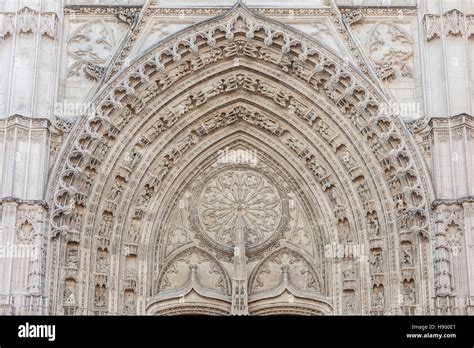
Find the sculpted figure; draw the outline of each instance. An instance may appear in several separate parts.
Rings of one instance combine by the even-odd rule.
[[[78,247],[77,245],[72,245],[74,246],[69,247],[66,252],[66,266],[69,267],[77,268],[79,262]]]
[[[112,201],[116,202],[123,190],[123,188],[120,182],[119,181],[115,181],[112,187],[110,193],[109,191],[108,199]]]

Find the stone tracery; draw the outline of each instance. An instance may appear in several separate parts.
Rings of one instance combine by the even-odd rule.
[[[266,241],[274,233],[278,233],[278,227],[283,216],[282,198],[279,193],[269,181],[259,173],[246,170],[221,172],[204,188],[196,205],[198,206],[197,216],[205,234],[222,245],[227,246],[233,245],[233,237],[230,230],[235,223],[238,215],[241,215],[248,229],[247,244],[251,248]]]
[[[351,66],[344,68],[333,54],[311,41],[252,14],[239,6],[227,15],[190,33],[168,39],[163,46],[151,51],[122,73],[123,81],[113,81],[98,100],[96,114],[80,121],[79,134],[72,142],[57,183],[52,217],[53,237],[84,231],[79,243],[95,244],[94,227],[112,243],[112,252],[120,257],[129,257],[136,248],[142,260],[160,252],[145,249],[145,243],[154,243],[150,228],[158,218],[150,213],[159,203],[158,193],[170,188],[179,175],[179,167],[192,160],[192,151],[216,141],[228,129],[255,127],[255,132],[269,143],[285,149],[294,162],[290,166],[303,166],[307,182],[312,182],[326,208],[324,228],[326,234],[354,235],[360,243],[367,243],[375,261],[397,243],[404,242],[415,244],[420,235],[429,237],[429,223],[426,205],[427,188],[418,173],[423,171],[400,122],[381,107],[384,101],[364,78]],[[372,309],[388,308],[383,292],[390,287],[388,277],[383,275],[391,266],[375,262],[370,270],[373,283]],[[81,296],[81,306],[88,307],[86,300],[102,310],[109,291],[118,292],[120,269],[111,269],[111,282],[87,280],[94,289],[93,301]],[[284,208],[273,208],[263,213],[274,218],[265,224],[252,219],[255,209],[244,214],[258,233],[250,245],[261,243],[272,233]],[[219,230],[230,221],[212,222],[208,213],[199,222],[210,230]],[[419,286],[415,275],[392,291],[404,293]],[[350,298],[363,295],[360,286],[345,289],[345,306],[352,308]],[[273,78],[284,75],[303,88],[299,91],[282,83],[271,83]],[[131,309],[134,291],[140,291],[140,296],[149,296],[149,290],[125,290],[126,308]],[[199,83],[199,74],[208,79],[208,84],[189,89],[187,77],[193,75]],[[271,205],[283,198],[270,189],[270,200],[258,199],[258,204]],[[98,180],[94,187],[103,193],[104,201],[91,185],[79,186],[81,177]],[[237,101],[246,106],[214,113],[221,105]],[[222,245],[231,245],[231,241],[213,233],[209,234]],[[335,285],[325,296],[340,296],[340,286]],[[152,126],[137,138],[134,133],[145,123]],[[151,265],[161,274],[159,257],[151,259]],[[284,266],[279,272],[290,281],[294,278]],[[251,60],[262,68],[257,74],[246,61]],[[331,305],[335,311],[341,311],[342,306],[337,298]],[[200,202],[207,208],[216,204],[211,198]],[[248,98],[249,91],[259,101],[254,106]],[[371,231],[370,244],[364,235],[366,227]],[[178,98],[174,97],[182,90],[191,91]],[[120,220],[129,228],[118,230]],[[374,201],[385,201],[384,206],[375,206]],[[201,122],[200,116],[216,115]],[[226,184],[221,181],[218,187],[221,193]],[[133,199],[135,190],[139,192],[140,200]],[[259,173],[256,180],[265,180]],[[65,281],[54,278],[53,283]],[[219,214],[225,213],[220,205]]]

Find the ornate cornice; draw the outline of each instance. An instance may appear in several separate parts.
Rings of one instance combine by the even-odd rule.
[[[229,7],[199,7],[195,8],[163,7],[149,7],[149,15],[170,15],[177,16],[181,15],[200,16],[215,16],[226,13]],[[284,8],[260,7],[251,7],[252,10],[259,14],[271,16],[323,16],[331,13],[332,9],[328,7],[314,8],[294,8],[288,7]],[[141,6],[128,6],[120,5],[114,6],[70,5],[64,7],[64,14],[71,14],[96,15],[115,15],[119,8],[123,8],[130,12],[135,13],[140,12]],[[361,13],[365,16],[395,16],[406,15],[415,16],[418,11],[416,7],[393,7],[389,8],[377,7],[365,7],[355,10],[351,7],[339,7],[342,13],[348,13],[356,11]]]
[[[116,17],[128,23],[130,28],[130,32],[128,36],[125,40],[115,56],[109,69],[104,71],[104,74],[106,74],[106,78],[110,77],[120,70],[120,69],[124,64],[134,44],[137,40],[140,34],[144,28],[147,20],[149,16],[149,9],[145,7],[141,7],[140,12],[133,12],[129,9],[127,13],[122,7],[115,15]]]
[[[463,123],[467,123],[474,122],[474,116],[464,113],[456,115],[449,117],[432,117],[430,120],[430,124],[443,123],[447,122],[448,120],[452,122],[456,122],[457,124],[461,122]]]
[[[474,14],[465,14],[457,9],[453,9],[442,14],[425,14],[423,20],[425,34],[425,38],[428,42],[435,37],[441,38],[447,36],[464,36],[468,38],[474,34]]]
[[[445,130],[456,129],[461,127],[474,128],[474,117],[470,115],[466,114],[459,114],[454,116],[448,117],[434,117],[428,118],[426,115],[420,118],[412,121],[404,121],[409,130],[413,133],[418,133],[422,131],[429,130],[431,131],[436,130]]]
[[[72,14],[95,15],[116,15],[120,9],[124,9],[130,12],[137,13],[139,12],[142,6],[126,5],[107,6],[101,5],[65,5],[64,8],[64,14]]]
[[[465,196],[467,197],[463,197],[455,199],[441,199],[443,198],[435,199],[431,204],[433,208],[442,205],[461,205],[464,203],[474,203],[474,196]]]
[[[15,127],[19,127],[31,129],[47,129],[49,130],[52,124],[50,120],[46,118],[33,118],[21,115],[16,114],[4,119],[0,119],[0,129],[7,129]]]
[[[447,118],[442,118],[438,117],[430,119],[429,124],[430,130],[431,132],[436,131],[446,131],[460,129],[465,128],[470,130],[474,129],[474,117],[467,114],[460,114]]]
[[[155,16],[205,16],[212,17],[223,15],[229,11],[228,7],[175,8],[166,8],[152,7],[144,8],[140,7],[108,6],[69,6],[64,8],[64,14],[71,14],[94,15],[112,15],[118,17],[120,13],[127,12],[131,29],[130,36],[127,38],[122,47],[118,52],[117,58],[110,69],[106,79],[118,72],[123,65],[128,55],[144,28],[148,18]],[[248,9],[257,15],[272,16],[286,16],[289,18],[305,16],[307,17],[322,16],[329,16],[333,21],[342,39],[348,46],[355,60],[363,72],[369,75],[369,70],[367,65],[359,50],[348,34],[344,22],[345,16],[341,17],[338,8],[333,8],[328,6],[319,8],[279,8],[253,7]],[[409,9],[398,9],[368,8],[364,10],[364,14],[369,15],[400,15],[400,11],[407,15],[417,13]]]
[[[415,7],[369,7],[371,6],[365,7],[356,7],[358,8],[351,7],[347,7],[339,6],[341,13],[360,13],[365,16],[402,16],[400,15],[407,16],[416,16],[419,10]]]
[[[289,49],[289,45],[297,42],[301,44],[303,52],[298,55],[301,62],[306,61],[308,53],[318,51],[318,56],[321,62],[316,68],[324,72],[324,63],[329,62],[337,62],[338,58],[320,48],[314,48],[312,41],[298,32],[283,27],[270,19],[264,18],[251,13],[244,8],[239,8],[235,11],[231,12],[227,16],[214,19],[212,23],[206,23],[200,24],[200,32],[193,28],[177,36],[171,37],[163,43],[158,52],[151,50],[143,55],[134,65],[130,73],[140,77],[142,81],[150,80],[144,74],[147,65],[152,64],[157,71],[165,72],[164,57],[172,56],[174,62],[179,62],[182,58],[182,52],[177,51],[177,43],[187,46],[191,50],[200,49],[194,44],[197,34],[208,39],[208,46],[214,43],[213,36],[216,32],[214,28],[226,28],[226,37],[233,39],[235,30],[243,30],[247,37],[254,37],[256,29],[262,27],[266,29],[267,35],[279,33],[285,37],[285,45],[280,49],[284,52]],[[97,107],[98,113],[96,117],[105,119],[107,117],[102,111],[112,106],[120,108],[115,96],[111,92],[108,99],[101,99],[109,91],[104,91],[102,96],[98,96]],[[343,68],[338,66],[331,80],[336,82],[342,76],[352,75],[356,76],[354,67],[348,66]],[[365,85],[364,89],[365,98],[358,107],[362,110],[370,104],[375,97],[372,93],[370,85]],[[346,97],[340,95],[334,91],[328,91],[328,97],[335,102],[337,106],[345,110]],[[123,88],[130,91],[129,95],[135,91],[129,84],[126,71],[124,71]],[[235,28],[235,21],[241,17],[247,22],[246,28],[241,26]],[[355,80],[351,84],[352,88],[346,89],[346,93],[353,92],[359,83]],[[272,45],[271,37],[263,38],[266,45]],[[390,120],[389,116],[382,113],[377,118]],[[421,185],[422,181],[418,181],[416,185]],[[384,139],[389,139],[388,132]],[[417,210],[422,210],[421,205]],[[333,15],[339,19],[339,15]]]
[[[155,16],[162,15],[170,15],[177,16],[181,15],[200,16],[215,16],[227,13],[230,7],[204,7],[192,8],[150,7],[148,10],[149,15]],[[261,7],[259,8],[252,8],[252,10],[259,14],[273,16],[321,16],[331,14],[331,9],[326,7],[322,8],[271,8]],[[67,6],[63,9],[65,14],[101,15],[115,15],[119,8],[126,8],[128,12],[136,13],[140,12],[141,6],[77,6]]]
[[[277,126],[260,113],[258,127],[265,131],[255,134],[290,158],[295,157],[296,168],[308,169],[308,183],[316,184],[328,221],[337,221],[338,234],[349,238],[355,216],[363,217],[359,227],[369,226],[367,233],[375,236],[385,233],[393,237],[397,232],[408,241],[420,235],[430,237],[429,205],[431,198],[428,175],[402,122],[393,112],[384,108],[386,97],[364,76],[361,68],[344,62],[342,58],[309,36],[243,7],[236,7],[227,14],[201,23],[169,37],[144,53],[129,66],[122,69],[94,98],[95,109],[81,119],[66,143],[51,175],[51,239],[71,233],[81,234],[81,248],[89,248],[97,236],[114,234],[111,244],[120,248],[118,236],[128,245],[136,245],[140,260],[156,258],[149,249],[156,230],[151,212],[159,211],[165,220],[172,206],[169,201],[181,197],[180,192],[169,198],[158,193],[168,192],[175,177],[190,159],[196,156],[200,146],[196,135],[184,131],[197,129],[189,121],[200,121],[200,113],[223,104],[223,98],[227,93],[229,102],[239,96],[272,110],[284,110],[276,120],[285,125],[283,117],[293,118],[295,129],[282,136]],[[385,255],[376,251],[376,295],[383,298],[388,276],[382,274]],[[105,296],[115,296],[121,287],[120,272],[110,271],[111,289],[98,288],[98,298],[102,304]],[[332,8],[331,20],[336,23],[340,35],[351,40],[337,8]],[[83,306],[96,300],[83,295],[89,290],[81,284],[88,276],[92,285],[96,279],[85,273],[78,282]],[[201,141],[213,144],[221,135],[216,132]],[[217,118],[214,126],[207,117],[203,134],[219,125]],[[60,289],[61,277],[51,279],[51,288]],[[381,198],[376,207],[371,192],[379,189]],[[52,267],[60,273],[64,266],[59,262]],[[137,127],[143,127],[143,133],[134,139]],[[51,255],[61,251],[62,246],[58,243]],[[148,290],[140,286],[137,296]],[[327,169],[326,162],[334,163],[334,167]],[[416,288],[412,281],[408,290]],[[153,140],[160,136],[165,142]],[[180,191],[187,185],[179,185]]]
[[[30,200],[18,198],[17,197],[7,196],[8,197],[4,197],[0,198],[0,205],[2,205],[8,203],[13,203],[17,205],[29,205],[33,206],[34,205],[43,207],[45,209],[49,209],[49,203],[44,200]]]
[[[429,119],[425,116],[423,116],[419,118],[414,120],[408,121],[404,121],[407,127],[412,134],[417,133],[422,130],[425,129],[429,122]]]
[[[356,23],[362,21],[364,17],[392,17],[417,16],[417,8],[413,7],[385,8],[379,7],[339,7],[340,11],[341,11],[344,23],[349,26]]]

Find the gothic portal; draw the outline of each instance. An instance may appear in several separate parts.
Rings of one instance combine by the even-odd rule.
[[[13,263],[1,270],[22,270],[25,279],[13,280],[22,286],[4,283],[3,292],[11,298],[2,308],[8,313],[95,314],[327,315],[472,313],[472,250],[466,250],[473,236],[465,227],[474,217],[467,198],[474,186],[468,180],[466,200],[442,201],[430,152],[425,148],[426,138],[437,126],[436,119],[403,119],[392,106],[404,98],[396,88],[421,91],[417,45],[427,45],[431,38],[419,43],[403,25],[419,25],[417,17],[426,4],[404,7],[396,24],[390,24],[397,9],[352,9],[348,1],[313,1],[312,7],[264,8],[241,2],[215,9],[195,8],[184,10],[162,7],[152,1],[151,5],[120,8],[109,18],[111,7],[66,6],[59,20],[65,26],[67,69],[61,73],[60,99],[91,101],[86,110],[73,120],[56,116],[46,145],[51,151],[50,163],[46,162],[44,199],[13,198],[20,192],[14,190],[2,201],[3,227],[44,251],[32,264]],[[296,23],[310,20],[327,26],[314,36],[276,17],[287,16]],[[171,15],[206,15],[204,19],[173,28],[161,16]],[[10,123],[20,124],[29,118],[16,115]],[[50,127],[47,120],[39,119],[34,127]],[[367,39],[368,47],[361,44],[361,35]],[[471,119],[465,114],[458,125]],[[36,16],[42,12],[25,8]],[[58,19],[51,14],[55,30]],[[42,34],[41,40],[56,39]]]

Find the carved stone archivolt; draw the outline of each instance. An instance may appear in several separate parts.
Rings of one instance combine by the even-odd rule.
[[[82,312],[159,313],[200,312],[245,314],[309,309],[310,313],[392,313],[402,305],[390,302],[404,294],[407,306],[417,306],[427,295],[420,278],[429,276],[426,249],[418,249],[420,238],[430,243],[431,234],[427,203],[431,194],[424,167],[401,120],[382,107],[386,98],[358,71],[313,40],[254,13],[240,4],[227,14],[166,39],[112,79],[95,99],[93,112],[79,120],[58,161],[53,182],[51,224],[52,254],[65,256],[59,264],[54,259],[50,288],[63,290],[66,279],[74,279],[75,302]],[[354,261],[355,270],[365,281],[360,283],[344,281],[334,258],[324,256],[324,247],[333,243],[357,243],[371,259],[370,268]],[[398,282],[407,250],[396,245],[410,241],[411,252],[419,254],[405,283]],[[62,276],[66,270],[75,270],[74,249],[80,259],[76,267],[87,267],[92,271]],[[225,157],[226,148],[249,156]],[[63,243],[70,234],[80,233],[81,237]],[[56,311],[61,313],[63,304],[58,303]]]

